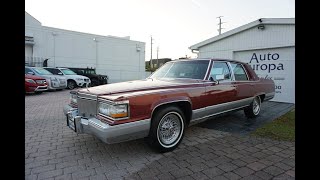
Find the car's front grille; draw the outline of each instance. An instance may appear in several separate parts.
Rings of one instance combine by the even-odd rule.
[[[36,80],[36,83],[41,85],[45,84],[46,81],[44,80]]]
[[[85,82],[89,82],[89,79],[84,79]]]
[[[79,114],[79,115],[85,117],[95,116],[97,111],[97,96],[95,95],[90,94],[78,93],[77,103]]]

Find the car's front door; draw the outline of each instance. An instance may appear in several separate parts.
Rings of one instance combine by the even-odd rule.
[[[211,115],[219,113],[228,110],[232,101],[235,99],[236,93],[236,89],[232,81],[232,72],[228,64],[228,62],[220,61],[213,61],[213,65],[209,73],[209,78],[207,82],[205,82],[206,86],[206,96],[204,104],[205,103],[207,115]]]

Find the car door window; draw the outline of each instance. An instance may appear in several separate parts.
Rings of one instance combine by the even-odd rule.
[[[58,75],[59,71],[60,72],[58,69],[50,68],[46,68],[46,70],[47,70],[53,74],[56,75]]]
[[[231,66],[233,70],[235,79],[237,81],[248,81],[248,78],[246,73],[242,65],[240,64],[235,63],[231,63]]]
[[[231,72],[227,63],[225,62],[214,62],[213,66],[210,73],[210,77],[211,77],[216,81],[217,79],[221,79],[222,76],[223,78],[224,79],[219,81],[226,81],[231,80]],[[220,78],[217,77],[220,76]]]

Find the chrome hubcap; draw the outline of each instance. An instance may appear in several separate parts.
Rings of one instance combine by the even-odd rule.
[[[260,110],[260,99],[259,98],[255,98],[253,102],[253,112],[256,116],[259,112]]]
[[[159,124],[158,131],[158,137],[162,144],[169,145],[173,143],[178,139],[182,129],[181,127],[181,123],[180,119],[177,115],[173,114],[169,114],[162,118]]]

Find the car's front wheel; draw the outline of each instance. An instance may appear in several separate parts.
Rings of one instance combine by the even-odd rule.
[[[67,88],[72,90],[73,89],[76,87],[76,83],[72,80],[69,80],[67,83]]]
[[[249,118],[253,118],[259,115],[261,107],[261,101],[260,96],[256,96],[248,107],[247,106],[244,110],[245,115]]]
[[[180,143],[182,140],[184,134],[185,126],[185,117],[183,113],[178,107],[172,106],[167,106],[163,108],[162,108],[158,111],[156,113],[152,119],[150,133],[149,131],[148,141],[149,145],[153,148],[154,148],[160,152],[166,152],[174,150]]]

